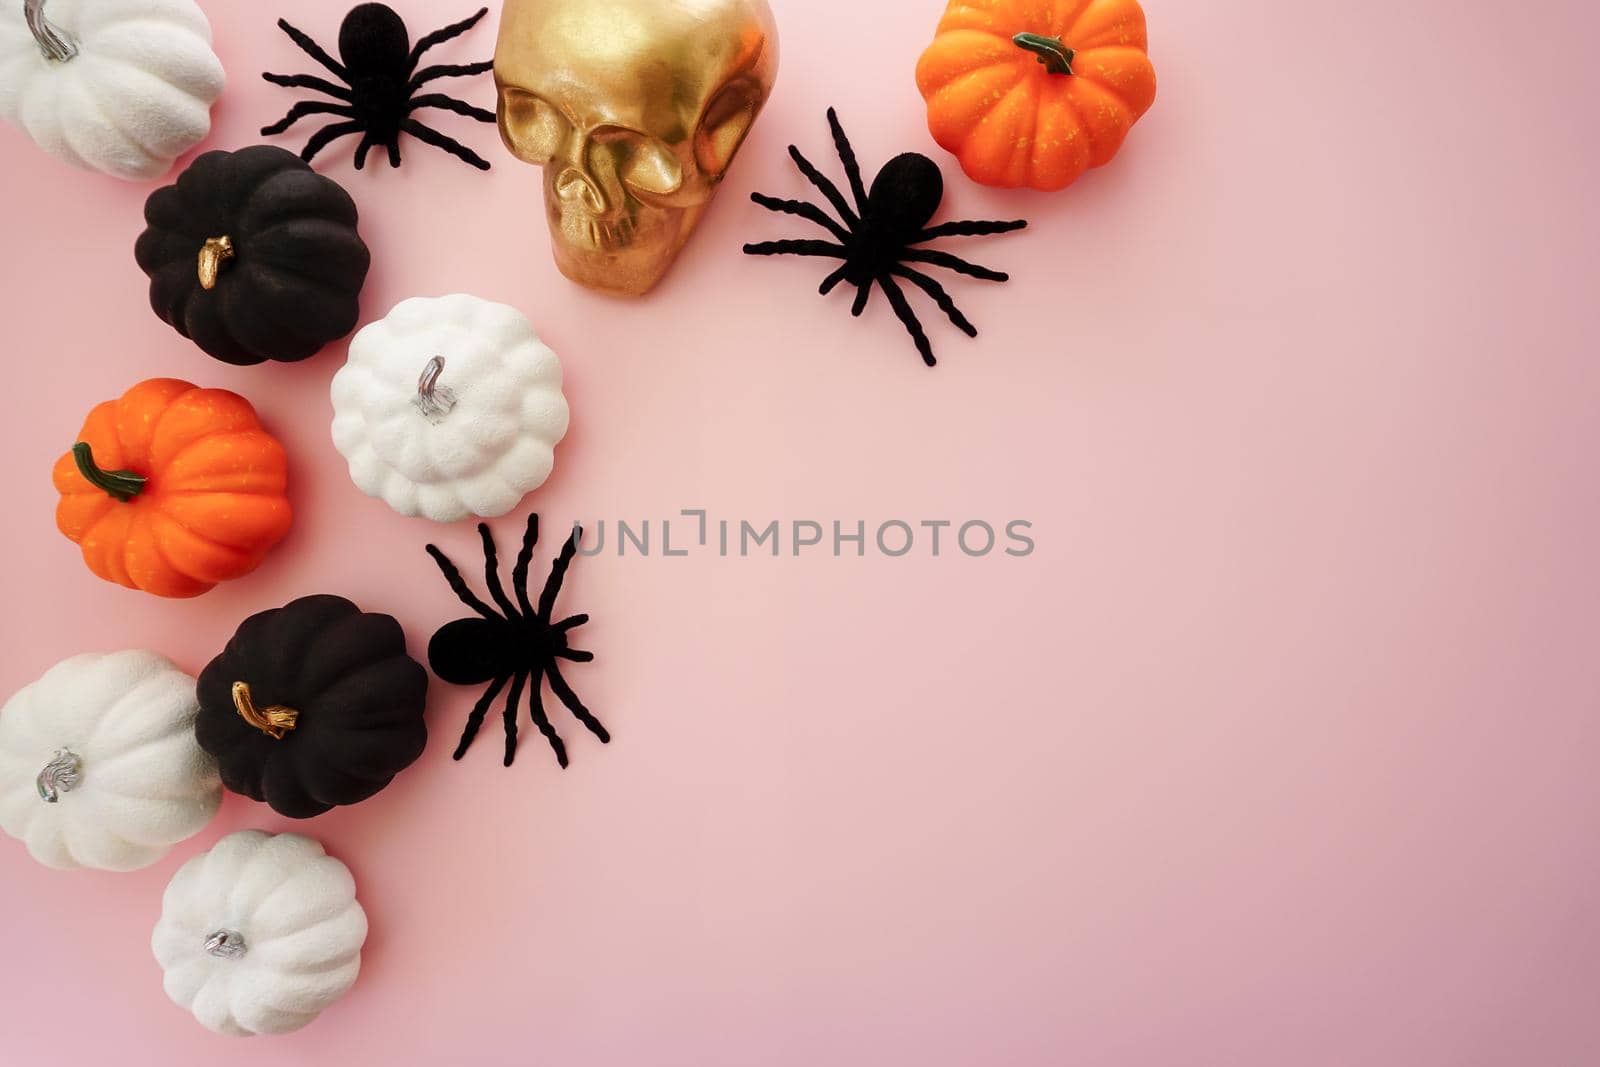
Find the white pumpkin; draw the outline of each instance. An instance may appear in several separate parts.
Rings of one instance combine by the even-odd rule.
[[[234,1036],[287,1033],[305,1026],[352,987],[358,973],[368,924],[349,869],[313,839],[293,833],[274,834],[255,830],[233,833],[180,867],[167,887],[150,944],[164,972],[163,985],[169,997],[211,1031]]]
[[[216,763],[196,743],[193,726],[198,709],[195,680],[157,653],[133,650],[101,654],[84,654],[65,659],[16,694],[0,710],[0,829],[24,842],[36,860],[59,870],[83,867],[120,871],[142,868],[158,860],[175,844],[202,830],[216,812],[222,795]]]
[[[435,298],[412,298],[399,303],[387,316],[364,327],[351,342],[348,361],[332,380],[333,438],[357,486],[403,514],[449,523],[469,516],[498,517],[512,511],[526,494],[544,483],[554,466],[554,448],[567,432],[570,412],[562,391],[562,369],[556,354],[543,344],[526,317],[507,305],[461,294]]]
[[[175,159],[208,136],[211,106],[223,90],[224,70],[211,48],[210,24],[194,0],[0,0],[0,116],[22,128],[44,151],[67,162],[129,180],[149,180],[167,173]]]

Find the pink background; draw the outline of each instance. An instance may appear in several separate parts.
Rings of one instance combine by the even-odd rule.
[[[365,322],[410,295],[468,291],[525,309],[564,359],[575,422],[552,481],[528,502],[550,521],[662,518],[695,506],[727,519],[1032,519],[1032,558],[581,559],[562,604],[594,615],[584,637],[600,658],[568,675],[617,736],[608,749],[562,718],[574,765],[561,774],[535,735],[503,770],[495,720],[461,765],[448,757],[474,693],[436,684],[423,759],[372,802],[297,825],[233,796],[209,830],[141,874],[51,873],[0,839],[0,1061],[84,1063],[778,1065],[849,1063],[1462,1067],[1591,1063],[1600,1040],[1600,839],[1597,454],[1595,16],[1576,0],[1520,8],[1445,0],[1288,5],[1267,0],[1151,0],[1159,99],[1114,165],[1055,197],[975,188],[927,138],[911,71],[942,6],[937,0],[775,0],[785,52],[779,90],[701,231],[660,292],[631,306],[577,291],[552,270],[532,171],[504,155],[491,128],[448,116],[440,124],[495,159],[488,176],[412,142],[403,170],[351,171],[349,141],[318,162],[356,196],[376,266],[362,298]],[[462,613],[421,550],[430,538],[470,563],[474,529],[402,519],[353,489],[329,438],[327,387],[344,345],[302,365],[233,369],[210,361],[153,317],[131,251],[148,190],[57,165],[9,128],[0,131],[5,174],[6,496],[3,694],[77,651],[147,645],[198,671],[246,614],[310,592],[336,592],[401,618],[419,657],[434,627]],[[291,449],[297,527],[258,573],[193,602],[162,602],[94,580],[53,526],[49,470],[91,404],[158,374],[242,391]],[[209,1035],[165,999],[147,941],[165,881],[184,858],[239,827],[308,830],[351,865],[373,924],[360,981],[347,999],[299,1035],[241,1043]],[[782,154],[790,140],[827,160],[825,106],[837,104],[870,171],[905,148],[937,155],[950,182],[944,217],[1029,217],[1029,231],[966,246],[1016,281],[953,286],[983,336],[968,342],[922,304],[942,365],[926,371],[881,299],[856,323],[843,293],[819,300],[820,262],[744,259],[739,242],[804,233],[747,202],[749,190],[807,194]],[[340,10],[313,0],[206,3],[230,80],[209,146],[240,147],[297,98],[256,75],[310,66],[271,25],[278,12],[332,43]],[[399,2],[417,32],[468,13],[469,3]],[[491,53],[492,22],[446,51],[456,61]],[[509,544],[527,508],[496,524]]]

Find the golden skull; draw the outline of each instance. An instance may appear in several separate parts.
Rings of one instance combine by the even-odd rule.
[[[591,288],[626,295],[644,294],[662,278],[684,245],[771,92],[778,61],[776,27],[766,0],[505,0],[495,58],[499,128],[505,144],[521,160],[544,167],[544,200],[556,263],[566,277]]]

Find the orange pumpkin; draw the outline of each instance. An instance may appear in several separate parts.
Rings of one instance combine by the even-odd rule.
[[[1146,17],[1136,0],[951,0],[931,44],[917,64],[917,84],[927,102],[930,133],[941,146],[956,155],[969,178],[986,185],[1054,191],[1068,186],[1090,168],[1105,165],[1116,155],[1132,125],[1150,108],[1156,94],[1155,73],[1147,55]]]
[[[80,546],[89,569],[106,580],[164,597],[192,597],[253,570],[290,528],[292,512],[286,496],[287,464],[283,446],[264,431],[250,402],[230,391],[202,388],[174,379],[152,379],[134,386],[118,399],[99,404],[91,411],[73,448],[56,462],[52,479],[61,496],[56,515],[59,530]]]

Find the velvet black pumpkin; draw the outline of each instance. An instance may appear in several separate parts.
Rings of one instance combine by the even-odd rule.
[[[350,196],[334,181],[316,173],[298,157],[276,146],[259,145],[232,152],[214,151],[201,154],[172,185],[154,191],[145,203],[146,228],[135,245],[136,260],[150,279],[150,301],[156,314],[216,359],[238,365],[304,360],[353,329],[358,319],[358,297],[369,268],[370,255],[357,230],[357,210]]]
[[[302,598],[246,619],[220,655],[199,675],[196,735],[201,747],[218,759],[223,783],[231,790],[265,802],[282,815],[303,819],[371,797],[420,756],[426,741],[424,710],[428,673],[407,655],[402,627],[389,615],[363,613],[354,603],[336,596],[321,595]]]

